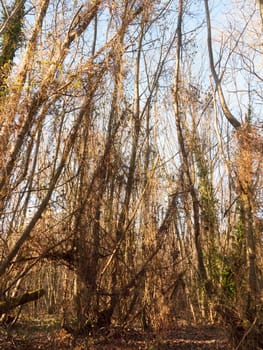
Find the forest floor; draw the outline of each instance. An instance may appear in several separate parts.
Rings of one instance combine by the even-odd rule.
[[[32,321],[30,322],[21,322],[9,331],[1,326],[0,333],[0,350],[62,350],[66,349],[75,350],[171,350],[175,349],[190,350],[195,350],[199,349],[208,350],[230,350],[231,348],[228,341],[226,332],[221,328],[213,326],[179,326],[173,330],[163,331],[161,334],[129,329],[123,329],[116,327],[95,336],[83,337],[74,337],[66,331],[60,328],[55,324]]]

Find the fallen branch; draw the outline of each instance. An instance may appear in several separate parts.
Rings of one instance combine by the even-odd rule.
[[[0,314],[3,314],[19,306],[27,303],[33,301],[37,300],[42,297],[45,293],[45,290],[43,289],[39,289],[35,291],[27,292],[19,296],[10,298],[4,301],[0,301]]]

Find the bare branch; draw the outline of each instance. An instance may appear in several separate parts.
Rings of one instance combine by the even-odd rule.
[[[242,126],[241,125],[241,124],[231,112],[229,109],[225,99],[221,84],[221,79],[219,78],[215,68],[212,45],[212,38],[211,27],[210,12],[208,2],[208,0],[204,0],[206,13],[207,25],[207,37],[208,51],[210,64],[210,68],[218,93],[220,102],[225,116],[232,126],[236,129]]]

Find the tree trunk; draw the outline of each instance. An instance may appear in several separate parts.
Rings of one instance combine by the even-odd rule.
[[[191,177],[188,157],[187,152],[185,145],[183,132],[181,122],[182,115],[181,110],[179,93],[180,87],[180,62],[181,58],[182,38],[182,28],[183,6],[183,1],[181,0],[179,2],[178,18],[177,29],[177,38],[176,61],[175,77],[174,86],[174,107],[176,122],[177,133],[179,145],[182,157],[183,166],[183,170],[186,175],[187,185],[189,191],[191,196],[192,202],[193,215],[194,225],[193,229],[194,231],[194,241],[197,255],[198,271],[201,279],[204,284],[207,285],[207,274],[204,262],[203,253],[200,237],[201,232],[200,227],[200,222],[199,203],[198,196]]]

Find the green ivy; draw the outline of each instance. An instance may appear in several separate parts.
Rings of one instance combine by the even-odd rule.
[[[0,45],[0,88],[1,96],[6,95],[6,85],[5,81],[8,76],[10,70],[14,59],[16,50],[18,49],[22,40],[22,33],[24,14],[25,14],[24,7],[24,1],[16,0],[13,5],[9,10],[10,14],[19,4],[19,7],[15,15],[10,19],[8,24],[1,38]],[[2,19],[2,24],[7,20],[7,16],[5,14]],[[7,66],[10,69],[6,69]]]
[[[19,46],[22,39],[22,30],[24,14],[24,1],[16,0],[10,12],[11,13],[14,8],[20,3],[20,6],[16,13],[16,15],[12,17],[7,26],[5,30],[1,39],[1,46],[0,63],[0,67],[9,62],[12,62],[16,51]],[[3,18],[3,23],[6,19],[6,14]]]
[[[234,282],[234,276],[231,268],[227,266],[226,265],[222,273],[222,288],[225,296],[232,298],[236,295],[236,286]]]

